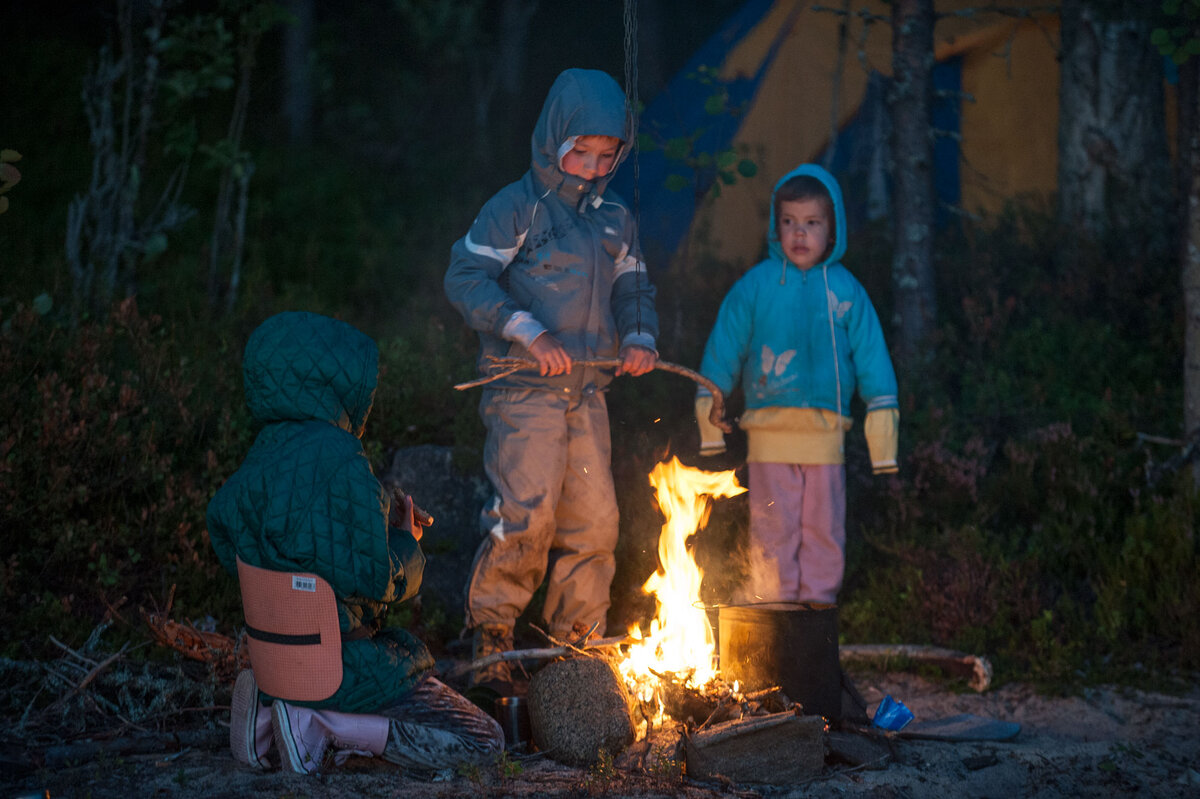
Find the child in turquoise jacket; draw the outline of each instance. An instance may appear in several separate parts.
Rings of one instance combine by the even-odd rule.
[[[846,225],[842,193],[835,178],[817,165],[802,165],[780,179],[773,192],[767,258],[741,278],[724,299],[704,352],[700,371],[728,395],[740,379],[747,407],[738,424],[748,435],[751,570],[742,598],[743,602],[783,601],[836,602],[844,574],[845,510],[844,434],[851,426],[850,401],[856,390],[866,403],[866,437],[875,473],[896,472],[898,413],[896,378],[877,314],[865,290],[839,261],[846,251]],[[702,388],[695,403],[703,455],[724,450],[723,433],[733,429],[724,419],[709,419],[713,398]]]

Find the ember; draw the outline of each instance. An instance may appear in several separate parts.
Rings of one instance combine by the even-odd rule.
[[[668,462],[658,464],[649,477],[665,520],[660,535],[658,547],[659,569],[644,583],[643,590],[656,596],[657,611],[645,637],[637,624],[630,629],[630,636],[636,640],[618,667],[630,691],[648,712],[646,722],[660,724],[666,711],[664,703],[664,680],[686,690],[702,692],[706,684],[716,678],[714,634],[700,600],[702,574],[687,547],[687,539],[707,523],[713,498],[733,497],[747,490],[738,484],[733,471],[709,472],[685,466],[674,457]]]

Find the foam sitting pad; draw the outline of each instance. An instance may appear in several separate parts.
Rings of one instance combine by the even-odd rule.
[[[260,690],[268,695],[285,701],[312,702],[325,700],[336,692],[342,681],[342,643],[335,596],[329,583],[319,576],[305,573],[274,571],[251,566],[238,559],[237,565],[249,645],[250,660]]]

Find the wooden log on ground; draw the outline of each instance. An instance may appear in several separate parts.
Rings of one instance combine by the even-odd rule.
[[[973,690],[981,692],[989,688],[992,678],[992,667],[987,658],[933,646],[900,644],[860,644],[852,645],[842,644],[839,648],[839,657],[842,663],[856,662],[878,664],[892,660],[903,659],[934,666],[951,676],[965,679]]]
[[[688,736],[685,743],[687,772],[691,778],[725,778],[735,783],[753,783],[777,785],[791,785],[819,775],[824,766],[826,720],[819,716],[786,712],[722,723]]]
[[[532,676],[528,692],[531,731],[536,747],[554,759],[567,765],[581,767],[596,764],[602,750],[614,758],[635,740],[635,732],[629,697],[620,676],[607,660],[590,657],[576,657],[547,664]]]

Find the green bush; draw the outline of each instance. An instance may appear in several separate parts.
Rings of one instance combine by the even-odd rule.
[[[863,475],[851,451],[851,542],[846,586],[842,596],[842,630],[848,641],[927,642],[991,655],[1001,678],[1032,678],[1049,683],[1123,675],[1135,663],[1169,670],[1200,665],[1200,561],[1194,536],[1196,492],[1187,474],[1151,486],[1148,467],[1163,453],[1146,451],[1137,434],[1179,435],[1182,307],[1161,291],[1178,279],[1171,262],[1112,263],[1097,256],[1090,271],[1057,272],[1048,227],[1038,214],[1013,208],[1007,217],[943,239],[943,284],[945,317],[931,360],[899,375],[902,385],[901,474],[885,481]]]
[[[0,587],[5,601],[0,619],[10,634],[4,656],[27,656],[47,649],[49,634],[79,642],[109,612],[139,627],[136,609],[161,607],[174,590],[176,615],[226,614],[236,598],[232,582],[223,576],[208,542],[203,515],[209,497],[230,471],[249,441],[248,417],[240,409],[240,382],[226,350],[217,345],[207,360],[198,360],[157,317],[142,317],[132,299],[115,306],[107,321],[70,329],[51,317],[20,306],[7,309],[0,332],[0,404],[9,411],[0,425]]]

